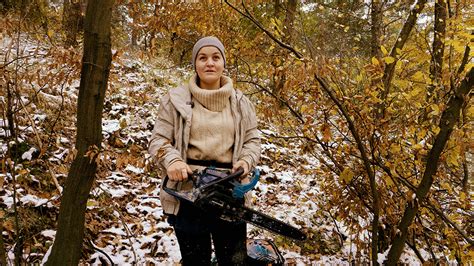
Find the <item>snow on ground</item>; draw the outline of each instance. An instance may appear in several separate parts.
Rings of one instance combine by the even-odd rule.
[[[104,146],[113,149],[109,145],[112,139],[121,156],[129,156],[128,161],[119,166],[119,159],[109,155],[103,158],[116,167],[104,176],[98,178],[91,192],[87,211],[96,215],[92,220],[100,224],[101,231],[91,241],[93,246],[92,253],[85,263],[92,265],[100,265],[111,260],[114,265],[141,265],[156,264],[174,265],[180,262],[179,247],[172,228],[166,221],[159,198],[159,188],[162,181],[149,172],[146,149],[158,108],[160,97],[168,90],[175,86],[189,74],[186,70],[177,68],[160,68],[155,64],[141,62],[125,53],[113,65],[110,88],[105,101],[103,124]],[[335,225],[346,235],[343,224],[317,218],[320,204],[324,201],[324,196],[314,182],[314,178],[299,173],[297,168],[275,169],[264,163],[271,158],[267,154],[276,152],[290,156],[297,156],[298,152],[264,141],[263,146],[262,164],[258,167],[264,174],[253,192],[252,208],[270,215],[299,228],[318,230],[330,237],[329,233],[335,231]],[[280,249],[287,262],[292,265],[324,265],[328,264],[349,265],[348,258],[357,251],[348,238],[341,249],[341,253],[329,256],[304,256],[288,239]],[[24,188],[18,187],[16,191],[18,201],[24,206],[55,208],[52,202],[57,201],[58,196],[43,198],[37,195],[29,194]],[[61,145],[53,154],[49,162],[60,164],[70,153],[73,141],[63,136],[55,141]],[[266,238],[282,241],[281,238],[254,226],[249,225],[249,237]],[[13,207],[13,192],[7,188],[0,196],[0,203],[8,209]],[[55,235],[55,228],[43,228],[40,234],[47,242],[43,245],[51,245]],[[308,163],[302,169],[314,168],[318,161],[305,155],[299,157]],[[37,149],[33,147],[22,153],[23,160],[31,161]],[[33,116],[36,122],[45,120],[45,114],[40,110]],[[0,174],[0,178],[6,182],[11,182],[11,176]],[[265,129],[262,134],[274,135],[279,133]],[[404,262],[417,264],[409,255]],[[13,261],[13,252],[11,248],[7,255]],[[0,142],[2,151],[6,150],[5,143]],[[32,133],[30,129],[23,128],[25,133]],[[140,148],[132,152],[133,144]],[[2,127],[0,136],[6,135]],[[78,81],[74,80],[70,83],[78,85]],[[0,119],[0,125],[7,123]],[[17,170],[24,170],[20,164]],[[73,92],[69,97],[77,97]],[[313,250],[315,255],[321,251]],[[110,213],[109,217],[102,213]]]

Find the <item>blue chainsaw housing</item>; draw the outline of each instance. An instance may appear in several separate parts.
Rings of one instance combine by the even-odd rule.
[[[232,194],[234,198],[243,198],[245,194],[246,193],[254,188],[258,182],[260,178],[260,173],[258,169],[254,169],[254,170],[250,179],[250,182],[246,184],[242,184],[236,180],[232,180],[231,182],[234,186]]]

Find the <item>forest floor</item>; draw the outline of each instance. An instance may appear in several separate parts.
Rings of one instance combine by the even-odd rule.
[[[180,257],[179,248],[171,226],[167,223],[158,197],[161,181],[153,169],[147,151],[147,145],[158,109],[160,97],[190,75],[189,70],[179,68],[159,59],[138,56],[134,53],[121,52],[116,54],[112,67],[109,88],[106,96],[103,118],[103,146],[102,163],[87,205],[86,224],[86,235],[82,263],[93,265],[111,264],[126,265],[136,264],[179,265]],[[50,88],[23,96],[31,119],[20,119],[18,142],[23,147],[17,155],[16,178],[7,172],[0,173],[3,188],[0,194],[0,205],[3,210],[0,216],[3,220],[3,234],[9,259],[13,262],[16,226],[14,222],[13,197],[15,192],[21,229],[28,236],[24,241],[24,259],[31,263],[44,261],[47,253],[54,240],[56,215],[59,209],[60,197],[52,181],[55,177],[61,185],[66,177],[74,145],[74,114],[79,78],[67,81],[65,91],[70,92],[62,94],[63,88]],[[249,238],[271,239],[277,244],[288,265],[330,264],[349,265],[351,261],[363,261],[367,256],[367,251],[356,249],[354,242],[360,235],[354,236],[328,212],[324,211],[325,197],[319,189],[319,177],[308,174],[319,165],[315,158],[307,156],[298,149],[296,144],[283,144],[270,137],[279,133],[273,131],[271,125],[261,125],[262,145],[262,158],[259,168],[262,174],[261,181],[253,192],[253,208],[300,228],[308,234],[308,241],[296,242],[249,225]],[[67,98],[68,107],[61,106],[61,119],[66,127],[55,131],[55,140],[38,156],[37,135],[46,134],[47,123],[55,113],[48,112],[47,106],[33,96],[42,94],[42,99],[55,99],[59,96]],[[31,54],[30,61],[38,73],[51,73],[57,71],[44,63],[51,55],[41,55],[34,43],[21,48],[22,54]],[[0,143],[2,154],[7,154],[6,132],[2,127]],[[416,258],[408,255],[401,258],[404,263],[417,264]],[[8,123],[0,118],[0,123],[4,126]],[[19,116],[25,118],[20,111]]]

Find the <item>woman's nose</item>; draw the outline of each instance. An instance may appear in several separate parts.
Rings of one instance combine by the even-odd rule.
[[[214,65],[214,60],[213,62],[212,58],[210,58],[206,61],[206,65]]]

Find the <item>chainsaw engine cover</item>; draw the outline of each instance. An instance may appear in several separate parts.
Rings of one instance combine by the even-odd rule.
[[[196,174],[196,181],[195,179],[196,184],[196,188],[200,188],[207,185],[211,184],[220,179],[227,177],[230,173],[230,171],[214,170],[216,169],[214,169],[207,168],[203,170],[201,174]]]
[[[247,247],[248,265],[258,266],[263,265],[284,265],[285,260],[276,246],[271,240],[257,239],[247,239]]]

